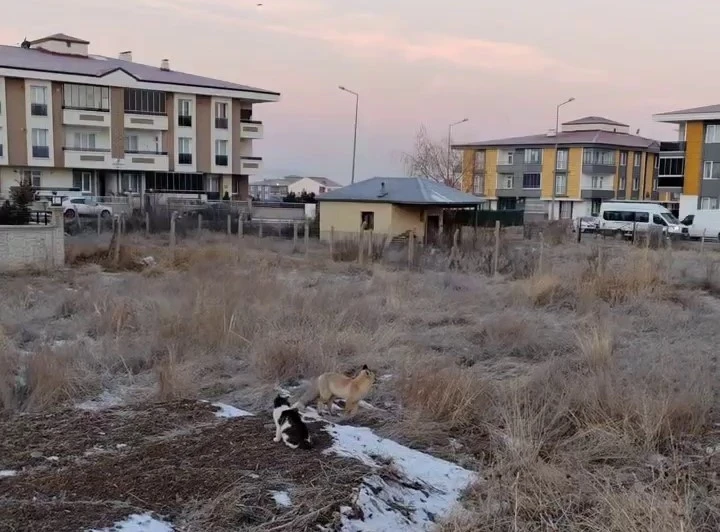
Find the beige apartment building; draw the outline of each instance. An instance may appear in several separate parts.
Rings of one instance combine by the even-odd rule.
[[[4,198],[23,176],[29,177],[41,196],[104,196],[153,193],[211,199],[220,199],[226,194],[237,199],[247,199],[249,178],[262,170],[262,158],[253,155],[253,141],[263,138],[263,123],[253,119],[253,104],[279,101],[279,93],[175,71],[166,59],[155,67],[134,62],[130,51],[123,52],[116,58],[89,54],[89,41],[62,34],[56,34],[14,46],[0,46],[0,198]]]

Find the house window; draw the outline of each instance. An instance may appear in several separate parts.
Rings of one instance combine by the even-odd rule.
[[[481,195],[483,194],[484,184],[484,178],[481,176],[477,175],[473,177],[473,194],[477,195]]]
[[[563,196],[567,194],[567,174],[557,174],[556,177],[555,187],[555,191],[556,195],[560,195]]]
[[[132,193],[140,193],[140,184],[141,178],[140,174],[136,173],[123,173],[121,177],[121,192]]]
[[[215,102],[215,127],[218,129],[228,129],[227,103],[223,102]]]
[[[642,153],[640,152],[635,152],[634,155],[634,167],[640,167],[641,165],[641,161]]]
[[[191,138],[181,137],[178,140],[178,146],[179,150],[178,157],[178,164],[192,164],[192,155]]]
[[[523,189],[539,189],[541,180],[541,174],[537,173],[527,173],[523,175]]]
[[[216,161],[216,165],[221,166],[228,166],[227,144],[227,140],[215,140],[215,148],[216,152],[215,157]]]
[[[706,130],[705,143],[720,143],[720,124],[708,124]]]
[[[659,190],[658,189],[658,178],[656,177],[654,178],[653,179],[652,186],[652,190],[655,191]]]
[[[81,191],[85,193],[91,193],[92,177],[92,172],[81,172]]]
[[[129,135],[125,137],[125,151],[132,153],[138,151],[138,135]]]
[[[669,176],[682,177],[684,174],[684,164],[685,158],[681,156],[679,157],[663,157],[659,158],[659,170],[658,172],[659,176]]]
[[[374,212],[364,211],[361,214],[361,227],[367,230],[374,230]]]
[[[124,110],[128,113],[159,115],[166,115],[166,93],[161,91],[156,91],[144,89],[132,89],[126,88],[124,92]]]
[[[526,149],[524,152],[524,160],[525,164],[541,164],[542,160],[542,149]]]
[[[633,177],[632,184],[632,190],[634,191],[638,191],[640,186],[640,178],[638,177]]]
[[[93,110],[100,111],[109,111],[110,107],[109,87],[104,87],[88,85],[83,85],[67,83],[63,85],[63,107],[71,109]]]
[[[627,162],[628,152],[624,151],[621,151],[620,154],[619,165],[622,166],[627,166]]]
[[[197,173],[150,172],[145,174],[146,188],[157,191],[176,192],[200,192],[204,191],[204,178],[203,174]]]
[[[37,170],[24,170],[22,173],[22,180],[30,182],[33,188],[41,188],[41,184],[42,172]]]
[[[622,174],[619,178],[618,183],[618,190],[623,190],[623,192],[626,188],[626,177],[623,175]]]
[[[592,176],[591,183],[591,188],[595,190],[600,190],[604,189],[604,177],[606,176]]]
[[[40,129],[32,128],[32,156],[35,158],[49,158],[48,133],[48,129]]]
[[[485,167],[485,151],[479,150],[480,151],[475,151],[474,156],[474,168],[476,172],[480,171],[484,171]]]
[[[514,150],[498,150],[498,158],[497,165],[512,165],[514,162]]]
[[[700,206],[700,210],[715,210],[719,208],[719,202],[717,197],[701,197]]]
[[[191,104],[191,100],[187,99],[178,99],[178,126],[185,127],[192,127]]]
[[[76,132],[74,135],[74,143],[73,148],[80,150],[86,150],[90,151],[96,149],[96,135],[93,133],[87,133]]]
[[[712,179],[717,178],[714,171],[715,170],[713,161],[705,161],[703,167],[703,179]]]
[[[43,86],[31,85],[31,115],[36,116],[47,116],[48,112],[47,107],[47,87]]]
[[[583,164],[590,165],[600,165],[615,166],[615,151],[602,149],[586,148],[583,152]]]
[[[505,190],[514,188],[513,187],[514,174],[498,174],[498,184],[496,188]]]
[[[567,170],[568,166],[568,150],[564,149],[557,150],[556,159],[556,170]]]

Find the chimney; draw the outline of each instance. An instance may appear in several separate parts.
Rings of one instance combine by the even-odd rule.
[[[125,61],[132,62],[132,52],[130,51],[124,51],[119,53],[118,59]]]
[[[554,129],[549,129],[546,134],[547,137],[552,137],[556,136],[556,133]]]
[[[160,69],[164,71],[169,71],[170,69],[169,60],[167,59],[162,59]]]

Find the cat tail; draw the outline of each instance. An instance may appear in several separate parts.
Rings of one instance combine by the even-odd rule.
[[[305,409],[308,403],[313,401],[318,398],[320,394],[319,392],[318,381],[317,379],[313,379],[299,400],[294,403],[291,408]]]

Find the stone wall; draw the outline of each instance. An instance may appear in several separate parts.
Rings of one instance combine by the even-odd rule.
[[[39,269],[52,269],[64,266],[65,255],[64,242],[64,232],[62,208],[53,208],[52,213],[52,219],[50,225],[34,224],[19,226],[0,225],[0,271],[18,271],[26,268]]]

